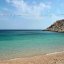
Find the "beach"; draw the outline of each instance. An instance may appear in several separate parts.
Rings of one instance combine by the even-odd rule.
[[[63,8],[64,4],[64,0],[0,0],[0,64],[64,64],[64,6]]]
[[[0,60],[0,64],[64,64],[64,51],[62,52],[58,52],[52,53],[41,55],[31,57],[19,58],[11,59],[4,61],[6,60]]]
[[[43,31],[0,31],[0,64],[64,64],[64,33],[49,32]]]

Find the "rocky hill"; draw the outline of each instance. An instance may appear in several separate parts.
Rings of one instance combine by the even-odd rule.
[[[64,32],[64,19],[60,20],[57,21],[45,30],[49,31],[60,32]]]

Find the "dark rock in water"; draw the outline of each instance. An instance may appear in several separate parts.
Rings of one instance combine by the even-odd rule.
[[[60,32],[64,32],[64,19],[60,20],[57,21],[45,30],[49,31]]]

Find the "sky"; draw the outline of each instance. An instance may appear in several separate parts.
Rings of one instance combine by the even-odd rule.
[[[0,29],[45,29],[55,22],[57,20],[64,19],[64,0],[0,0]]]

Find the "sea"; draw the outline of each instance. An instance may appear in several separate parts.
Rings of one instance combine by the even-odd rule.
[[[16,58],[29,57],[31,56],[44,54],[56,52],[64,51],[64,33],[52,32],[48,31],[36,30],[0,30],[0,59],[12,59]]]

